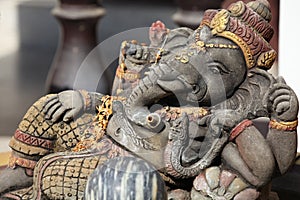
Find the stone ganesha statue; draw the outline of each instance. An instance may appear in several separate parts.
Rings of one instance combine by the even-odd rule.
[[[150,188],[153,192],[145,191],[142,196],[146,199],[262,199],[261,193],[274,177],[285,173],[293,164],[296,154],[298,101],[296,95],[281,77],[275,78],[268,72],[276,58],[276,53],[269,44],[273,31],[269,23],[271,17],[270,6],[266,0],[257,0],[246,4],[240,1],[231,5],[228,9],[216,10],[207,10],[198,29],[180,28],[169,30],[160,22],[153,23],[149,32],[151,44],[146,46],[135,41],[122,43],[119,63],[111,96],[82,90],[76,91],[67,91],[42,97],[29,108],[10,142],[12,150],[9,166],[0,175],[0,194],[2,199],[81,199],[85,198],[111,199],[115,197],[125,199],[137,199],[141,192]],[[146,173],[147,184],[138,188],[126,187],[121,189],[124,193],[119,193],[124,173],[119,173],[115,170],[143,169],[143,167],[158,170],[154,173]],[[269,118],[269,132],[263,136],[251,121],[261,117]],[[139,176],[129,176],[133,183],[143,179]],[[99,177],[106,183],[117,187],[108,187],[104,184],[97,184]],[[102,185],[100,189],[92,184]],[[119,174],[117,179],[113,174]],[[92,181],[88,182],[89,175]],[[149,181],[150,176],[154,181]]]

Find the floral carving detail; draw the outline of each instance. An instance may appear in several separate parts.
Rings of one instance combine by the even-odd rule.
[[[273,50],[266,52],[260,55],[258,59],[257,64],[259,66],[264,66],[271,67],[275,60],[277,56],[277,53]]]
[[[212,29],[212,33],[215,34],[223,32],[225,30],[226,30],[228,22],[229,22],[230,14],[228,11],[223,9],[215,15],[215,16],[212,20],[210,26]]]
[[[234,16],[238,16],[242,15],[245,11],[246,7],[245,9],[245,4],[243,2],[239,1],[239,2],[232,4],[229,8],[230,12],[231,10],[231,15]]]

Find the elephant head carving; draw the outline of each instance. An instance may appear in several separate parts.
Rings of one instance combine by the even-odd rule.
[[[163,49],[168,55],[162,55],[160,61],[152,64],[147,75],[139,81],[138,85],[133,90],[126,102],[126,111],[128,118],[135,123],[153,130],[160,126],[161,121],[156,115],[150,113],[147,107],[155,103],[171,96],[175,96],[168,104],[175,104],[196,106],[214,106],[229,99],[236,92],[238,87],[244,82],[250,69],[255,68],[269,69],[272,65],[276,57],[276,53],[268,43],[273,33],[273,29],[268,23],[270,12],[267,12],[268,9],[256,9],[258,5],[263,8],[268,7],[263,3],[250,3],[246,6],[244,3],[238,2],[229,7],[228,10],[224,9],[220,11],[212,10],[205,11],[204,17],[198,29],[194,31],[189,31],[189,36],[179,38],[180,44],[178,46],[178,39],[175,43],[171,31],[165,34],[165,41],[162,41],[160,51]],[[261,27],[253,23],[253,19],[260,21]],[[150,125],[148,118],[152,119],[156,119],[157,123],[151,121]],[[168,34],[171,35],[169,39]]]
[[[246,4],[238,2],[233,4],[226,10],[209,10],[205,12],[203,20],[198,29],[193,31],[185,28],[165,31],[164,38],[159,40],[161,45],[156,41],[154,46],[159,47],[154,53],[165,53],[160,55],[159,60],[149,64],[146,70],[146,75],[141,78],[130,93],[125,103],[125,112],[128,119],[136,125],[148,129],[150,134],[158,133],[164,129],[165,122],[161,118],[159,109],[166,105],[170,107],[206,108],[209,113],[205,123],[209,128],[201,131],[181,142],[177,149],[181,149],[176,156],[183,165],[192,165],[187,168],[181,166],[178,170],[187,174],[181,176],[194,176],[213,162],[214,158],[218,155],[229,138],[229,133],[213,135],[209,124],[220,110],[233,110],[235,114],[231,114],[232,128],[244,119],[254,119],[260,117],[271,117],[270,107],[268,100],[268,90],[279,82],[268,71],[276,58],[276,53],[269,44],[273,32],[273,28],[269,25],[270,15],[267,4],[260,2]],[[161,104],[157,113],[150,109],[155,104]],[[195,138],[200,138],[205,135],[207,139],[203,141],[195,141]],[[260,21],[261,27],[254,23],[252,19]],[[196,123],[201,126],[202,121]],[[196,143],[193,148],[192,143]],[[221,114],[224,118],[227,116]]]

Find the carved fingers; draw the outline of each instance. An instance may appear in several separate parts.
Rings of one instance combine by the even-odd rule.
[[[46,115],[46,119],[49,119],[51,116],[51,109],[54,105],[54,107],[58,107],[60,104],[60,103],[57,97],[59,96],[56,95],[51,96],[45,103],[45,107],[44,105],[43,111]]]
[[[269,93],[269,109],[271,112],[272,118],[279,119],[283,121],[291,121],[296,119],[297,118],[298,108],[298,101],[295,92],[287,85],[282,77],[278,77],[280,78],[277,78],[277,81],[270,90]]]
[[[133,40],[129,42],[125,41],[122,46],[122,51],[124,56],[133,62],[138,64],[142,64],[145,63],[146,59],[147,61],[149,57],[149,47],[144,44],[138,44],[137,41]]]
[[[156,46],[156,47],[160,46],[164,39],[168,31],[168,30],[165,26],[165,24],[160,21],[153,22],[149,30],[149,37],[152,46]]]
[[[64,91],[58,94],[53,96],[46,101],[43,111],[45,114],[45,118],[53,121],[54,122],[59,121],[57,120],[61,119],[66,122],[71,120],[75,118],[83,109],[84,105],[82,98],[82,97],[78,91],[77,91],[67,90],[69,91]]]

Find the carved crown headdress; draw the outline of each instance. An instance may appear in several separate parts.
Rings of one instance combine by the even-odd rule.
[[[270,6],[267,0],[255,0],[257,1],[252,1],[246,4],[241,1],[231,4],[228,9],[216,10],[207,10],[204,14],[204,16],[200,26],[206,25],[210,27],[213,35],[224,37],[229,39],[238,45],[243,52],[246,62],[248,68],[259,67],[265,69],[270,69],[275,61],[277,54],[275,50],[270,46],[269,42],[273,35],[274,31],[272,27],[269,23],[271,19],[271,15]]]

